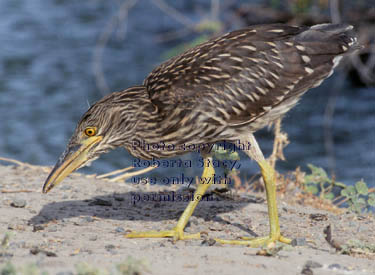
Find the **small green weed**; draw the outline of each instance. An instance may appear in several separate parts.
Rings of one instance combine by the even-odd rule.
[[[354,239],[356,240],[350,240],[345,244],[341,246],[341,250],[340,253],[349,255],[354,253],[361,254],[375,254],[375,244],[367,243],[361,242],[363,241],[358,240]]]
[[[308,164],[309,169],[311,170],[311,174],[306,174],[304,180],[304,187],[305,191],[326,199],[330,200],[337,206],[347,203],[350,210],[357,213],[362,213],[368,211],[371,207],[375,207],[375,188],[369,189],[367,185],[363,180],[359,181],[353,186],[349,186],[337,181],[333,178],[329,178],[326,172],[323,168]]]
[[[132,258],[134,257],[129,256],[125,261],[117,265],[116,268],[119,274],[122,275],[138,275],[143,274],[148,271],[147,265],[145,261],[143,260],[139,260]]]
[[[98,268],[92,266],[87,263],[79,263],[75,266],[77,274],[78,275],[106,275],[109,273],[104,271],[98,269]]]

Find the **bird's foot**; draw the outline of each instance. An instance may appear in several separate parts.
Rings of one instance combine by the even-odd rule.
[[[200,233],[190,234],[185,234],[182,230],[175,227],[175,228],[171,230],[159,231],[150,231],[138,232],[134,231],[129,233],[124,236],[127,238],[163,238],[168,237],[173,238],[174,241],[180,240],[195,239],[200,239]]]
[[[291,243],[291,240],[282,236],[282,235],[274,236],[258,237],[256,238],[242,237],[241,240],[231,240],[215,239],[215,241],[222,244],[243,245],[254,247],[268,246],[269,244],[279,242],[289,244]]]

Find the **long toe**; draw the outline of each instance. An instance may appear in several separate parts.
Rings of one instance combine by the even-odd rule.
[[[190,234],[186,234],[182,231],[175,228],[176,229],[161,231],[150,231],[138,232],[134,231],[129,233],[124,236],[127,238],[164,238],[169,237],[174,239],[175,240],[197,239],[200,239],[200,233]]]
[[[239,240],[234,240],[214,239],[219,243],[223,244],[240,245],[244,245],[252,247],[257,247],[266,246],[270,244],[271,243],[280,242],[288,244],[292,243],[291,242],[291,240],[280,235],[275,237],[271,236],[252,238],[244,237]]]

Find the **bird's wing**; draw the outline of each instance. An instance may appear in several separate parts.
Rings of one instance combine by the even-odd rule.
[[[193,120],[205,112],[210,123],[231,126],[241,126],[252,122],[261,116],[270,115],[270,119],[278,117],[288,110],[296,103],[299,96],[308,89],[319,85],[322,80],[330,75],[335,65],[337,55],[341,55],[350,49],[355,41],[347,32],[352,28],[348,25],[337,25],[327,24],[310,27],[295,27],[278,24],[255,26],[229,33],[197,46],[176,57],[170,59],[153,70],[144,82],[152,102],[157,106],[164,115],[177,115],[181,121]]]

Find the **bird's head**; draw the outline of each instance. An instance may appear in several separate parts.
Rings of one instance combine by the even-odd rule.
[[[134,107],[130,98],[131,92],[127,93],[122,92],[118,93],[113,93],[91,106],[87,112],[83,115],[76,128],[65,150],[61,155],[45,182],[43,188],[43,193],[47,193],[67,176],[74,171],[88,164],[99,157],[103,153],[120,146],[124,145],[131,140],[135,123],[134,116]]]

